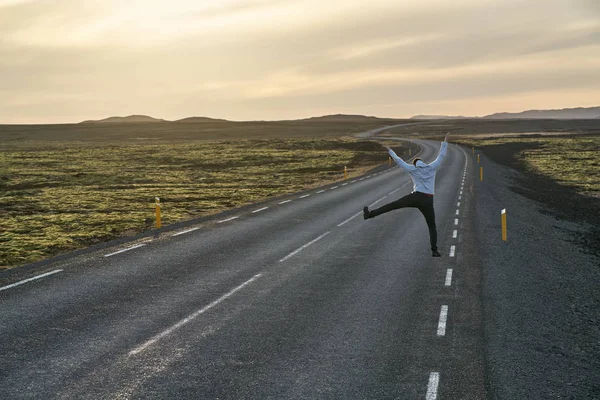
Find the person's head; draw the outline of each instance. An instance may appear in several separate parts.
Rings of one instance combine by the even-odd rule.
[[[416,158],[413,160],[413,164],[416,168],[417,164],[418,160],[419,161],[423,162],[422,161],[420,158]]]

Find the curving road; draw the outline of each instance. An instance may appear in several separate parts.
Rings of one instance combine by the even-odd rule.
[[[450,144],[443,166],[437,175],[435,202],[441,259],[431,258],[426,221],[416,209],[401,210],[364,222],[361,211],[364,205],[377,206],[411,192],[409,175],[395,167],[382,172],[220,215],[196,225],[157,238],[78,256],[45,267],[31,276],[29,281],[5,282],[0,289],[0,392],[3,398],[17,399],[212,398],[216,399],[297,398],[398,398],[402,399],[485,398],[479,269],[476,263],[476,245],[471,241],[473,206],[470,189],[473,178],[470,158],[459,148]],[[421,159],[433,161],[440,143],[417,141],[422,147]]]

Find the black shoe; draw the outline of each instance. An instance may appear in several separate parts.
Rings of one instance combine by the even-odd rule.
[[[441,255],[438,250],[433,250],[432,252],[432,256],[435,257],[441,257]]]
[[[370,213],[370,212],[367,206],[366,205],[363,209],[363,217],[365,220],[371,218]]]

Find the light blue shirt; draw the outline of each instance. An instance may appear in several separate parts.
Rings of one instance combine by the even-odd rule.
[[[435,175],[437,170],[441,164],[446,154],[447,146],[447,142],[443,140],[438,156],[432,163],[428,164],[422,161],[417,161],[416,166],[405,162],[391,149],[388,150],[389,154],[400,167],[408,172],[413,182],[413,191],[416,191],[434,195],[435,179]]]

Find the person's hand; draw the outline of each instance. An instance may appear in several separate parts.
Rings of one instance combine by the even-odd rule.
[[[448,139],[448,138],[450,134],[450,132],[448,132],[445,137],[444,141],[446,141],[447,143]]]

